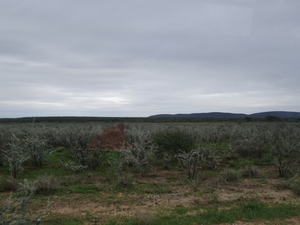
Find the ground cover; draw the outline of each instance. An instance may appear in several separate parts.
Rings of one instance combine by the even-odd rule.
[[[104,151],[100,166],[78,170],[74,170],[64,166],[63,162],[75,161],[68,146],[61,140],[55,140],[58,145],[52,145],[49,153],[41,167],[35,167],[29,160],[22,163],[23,170],[16,178],[12,178],[6,160],[0,168],[0,208],[7,204],[10,194],[14,197],[18,196],[18,183],[22,183],[25,179],[32,184],[36,182],[36,191],[28,206],[28,214],[36,214],[45,210],[41,224],[193,224],[300,224],[300,199],[297,194],[298,180],[297,172],[289,168],[285,176],[281,177],[275,160],[277,155],[272,154],[272,146],[266,141],[262,143],[259,138],[241,148],[244,138],[237,135],[239,133],[250,141],[251,130],[257,132],[256,127],[262,128],[263,124],[229,124],[227,129],[225,124],[199,124],[195,126],[184,124],[183,130],[193,136],[196,141],[196,153],[189,158],[191,166],[187,168],[193,172],[195,176],[190,177],[186,167],[182,165],[184,159],[175,157],[182,153],[173,146],[171,160],[164,163],[165,154],[144,154],[135,156],[134,160],[130,161],[127,153]],[[150,148],[151,132],[164,130],[156,127],[150,132],[145,124],[129,124],[126,137],[130,137],[141,146],[147,152]],[[174,130],[173,124],[167,124],[165,130]],[[280,159],[295,163],[287,155]],[[123,165],[120,171],[113,162],[117,162]],[[167,149],[163,149],[155,148],[164,153],[169,153]],[[258,152],[260,146],[264,146],[262,155]],[[141,160],[144,164],[135,165],[137,159]],[[249,130],[242,132],[241,126],[245,126]],[[246,151],[256,151],[255,157]],[[240,130],[233,134],[233,128]],[[299,140],[293,139],[290,143],[295,143]],[[135,130],[139,130],[139,135],[134,134]],[[217,161],[216,165],[212,166],[211,162]],[[133,151],[134,154],[142,154],[138,151]],[[299,129],[296,123],[293,129]],[[131,162],[124,163],[125,158]],[[297,152],[292,153],[293,158]],[[145,131],[144,135],[140,134]]]

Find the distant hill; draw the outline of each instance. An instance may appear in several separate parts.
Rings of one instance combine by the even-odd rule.
[[[268,112],[263,112],[251,114],[231,113],[217,112],[201,113],[181,114],[163,114],[153,115],[149,117],[152,118],[212,118],[235,119],[248,117],[255,118],[277,117],[280,118],[284,119],[293,118],[300,118],[300,112],[296,112],[278,111],[270,111]]]
[[[249,115],[250,117],[255,118],[264,118],[270,116],[276,117],[284,119],[293,118],[300,118],[300,112],[295,112],[279,111],[269,111],[271,112],[266,112],[256,113]]]

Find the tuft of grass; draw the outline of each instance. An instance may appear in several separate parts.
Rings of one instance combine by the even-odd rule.
[[[3,177],[0,181],[0,192],[16,191],[18,189],[19,185],[17,180],[13,178],[8,179],[4,178]]]
[[[220,173],[220,178],[218,179],[222,182],[235,182],[239,180],[241,175],[240,175],[239,171],[232,169],[226,169],[226,170]]]
[[[73,193],[85,194],[90,193],[94,193],[99,191],[99,186],[95,185],[74,185],[70,187],[69,186],[68,191],[69,191]]]
[[[56,177],[50,176],[43,176],[37,180],[36,187],[36,193],[48,194],[56,192],[59,189],[62,182],[62,180]]]
[[[131,186],[128,190],[131,191],[142,194],[161,194],[172,193],[172,186],[167,183],[159,182],[155,183],[155,182],[151,183],[136,183],[136,184]]]
[[[251,165],[247,165],[249,166],[245,166],[241,171],[242,176],[245,177],[254,178],[261,177],[261,173],[258,168],[257,166]]]
[[[156,222],[156,217],[152,212],[146,211],[138,211],[135,216],[135,219],[134,224],[137,225],[155,225],[157,221]]]
[[[220,196],[217,192],[212,190],[211,192],[210,192],[206,195],[204,197],[207,201],[208,203],[212,204],[219,203],[220,201]]]
[[[182,205],[179,205],[175,207],[174,212],[179,215],[185,215],[189,210],[189,208]]]
[[[87,219],[83,217],[67,216],[69,217],[56,215],[51,215],[43,220],[43,224],[48,225],[83,225],[86,220]]]

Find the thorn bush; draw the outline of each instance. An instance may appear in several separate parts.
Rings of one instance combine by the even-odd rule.
[[[13,178],[17,178],[17,177],[23,170],[22,164],[28,159],[28,157],[26,153],[24,151],[24,144],[23,144],[21,139],[17,138],[14,134],[13,136],[12,134],[11,141],[9,144],[9,148],[5,149],[3,152],[7,161],[9,165],[9,169],[10,173]]]
[[[192,150],[188,152],[184,151],[181,151],[178,155],[177,153],[176,157],[179,161],[181,168],[183,168],[186,173],[187,173],[188,179],[194,179],[201,169],[202,169],[201,164],[203,161],[203,155],[197,151],[193,150]]]
[[[37,225],[41,223],[43,215],[47,212],[44,210],[42,211],[38,214],[31,214],[29,204],[35,193],[36,189],[36,182],[32,183],[30,183],[25,179],[23,183],[19,183],[20,188],[18,190],[18,197],[12,197],[11,195],[7,202],[0,211],[0,225],[11,225],[15,224],[22,225]]]
[[[104,159],[104,155],[102,151],[101,150],[101,143],[99,143],[99,145],[97,149],[93,150],[87,150],[86,148],[89,142],[94,138],[95,134],[87,127],[86,129],[77,127],[73,127],[71,131],[67,140],[68,146],[71,156],[78,165],[87,166],[90,168],[95,168],[99,166],[103,161]]]

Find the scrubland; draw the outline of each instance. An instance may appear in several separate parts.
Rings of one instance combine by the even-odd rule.
[[[134,224],[138,225],[167,224],[300,224],[300,179],[299,175],[300,155],[300,122],[239,122],[158,123],[125,123],[125,137],[131,147],[113,151],[105,151],[101,149],[101,142],[98,149],[87,151],[86,146],[96,136],[108,127],[117,124],[107,123],[10,123],[0,124],[0,224]]]

